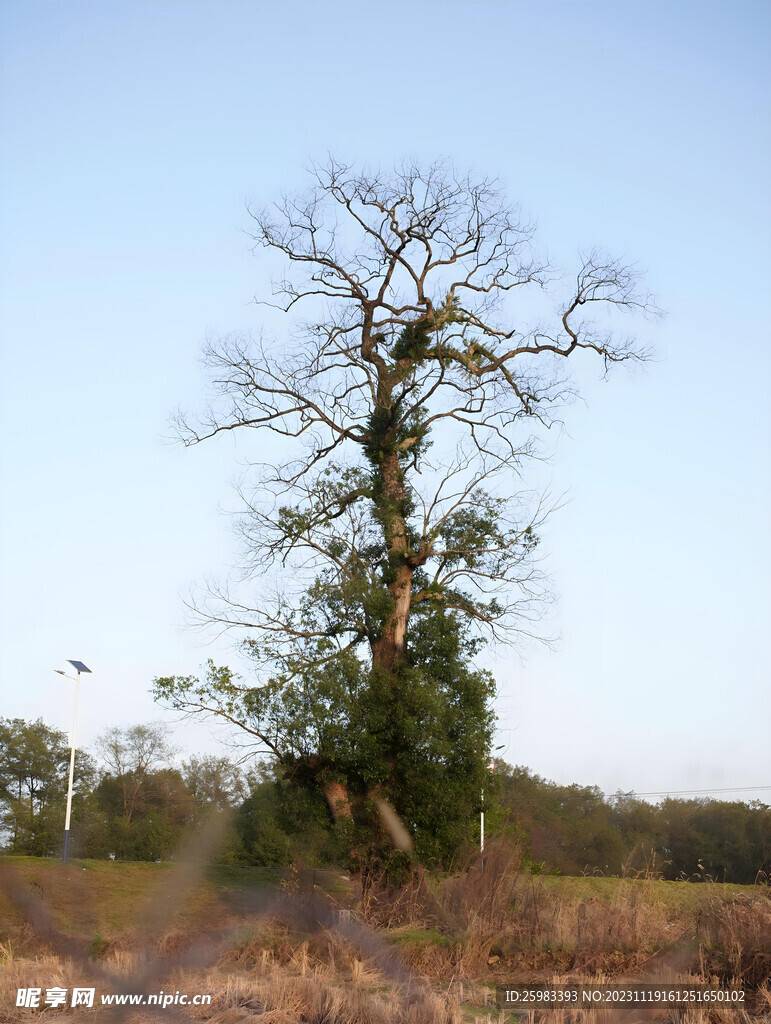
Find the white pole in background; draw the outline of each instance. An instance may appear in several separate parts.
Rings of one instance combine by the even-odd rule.
[[[81,672],[91,673],[91,670],[87,668],[83,662],[70,660],[69,663],[76,669],[76,677],[69,676],[61,670],[54,670],[59,674],[75,682],[75,710],[71,741],[68,787],[64,835],[63,852],[62,860],[66,864],[71,815],[74,774],[74,766],[77,736],[78,709],[79,695],[79,682]]]
[[[482,788],[481,793],[480,829],[480,854],[482,855],[481,868],[482,872],[484,872],[484,847],[485,843],[484,822],[484,788]],[[495,775],[495,760],[493,757],[489,764],[489,770]],[[503,744],[494,749],[497,750],[503,749]]]
[[[65,823],[63,854],[63,862],[67,861],[67,850],[70,827],[72,798],[73,791],[74,769],[75,754],[77,737],[77,727],[80,672],[77,672],[76,678],[75,701],[75,710],[71,742],[68,788]]]

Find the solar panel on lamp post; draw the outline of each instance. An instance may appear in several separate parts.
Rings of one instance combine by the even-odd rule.
[[[78,710],[79,681],[81,673],[91,673],[90,669],[81,661],[67,659],[76,671],[76,677],[69,676],[62,670],[53,670],[59,674],[75,682],[76,686],[75,695],[75,710],[71,742],[68,789],[62,861],[66,864],[71,812],[73,786]]]

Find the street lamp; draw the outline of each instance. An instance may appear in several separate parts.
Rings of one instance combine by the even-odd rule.
[[[64,835],[63,854],[62,860],[66,863],[70,824],[76,742],[78,707],[79,681],[81,673],[91,673],[90,669],[81,661],[67,659],[69,664],[76,670],[76,678],[66,674],[63,670],[53,670],[59,674],[75,682],[76,686],[75,693],[75,711],[71,742],[68,789]]]

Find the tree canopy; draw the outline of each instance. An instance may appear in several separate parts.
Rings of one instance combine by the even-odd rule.
[[[10,846],[17,852],[38,855],[48,855],[61,849],[70,750],[65,733],[46,725],[41,719],[31,722],[17,719],[0,719],[0,834],[4,832]],[[94,783],[95,767],[93,759],[80,749],[76,753],[73,776],[76,814],[79,809],[83,796]]]
[[[255,675],[246,681],[211,665],[205,678],[166,676],[155,680],[156,697],[177,708],[218,714],[241,726],[297,780],[323,788],[335,812],[351,816],[353,797],[369,795],[395,808],[413,837],[429,837],[455,808],[469,830],[491,745],[493,680],[470,662],[484,638],[504,639],[537,633],[545,582],[535,556],[544,509],[521,486],[527,459],[537,452],[533,431],[551,422],[573,388],[562,367],[582,352],[600,357],[603,368],[645,355],[628,339],[614,336],[608,314],[620,311],[656,312],[632,268],[595,251],[583,255],[572,278],[561,278],[536,251],[533,226],[507,203],[497,182],[458,175],[449,164],[405,165],[389,175],[356,170],[334,161],[314,169],[312,188],[253,214],[255,244],[282,258],[287,269],[275,284],[272,304],[289,316],[289,333],[276,342],[237,335],[210,343],[206,355],[214,386],[213,404],[198,422],[179,417],[181,436],[190,446],[230,431],[272,433],[282,441],[282,459],[275,465],[258,464],[243,491],[244,587],[223,586],[204,609],[211,621],[242,628]],[[446,852],[461,836],[441,844]]]

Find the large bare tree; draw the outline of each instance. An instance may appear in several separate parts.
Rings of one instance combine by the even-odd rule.
[[[573,276],[561,277],[536,254],[533,228],[508,204],[496,182],[458,175],[449,164],[405,165],[393,173],[361,172],[332,161],[313,170],[313,187],[253,214],[255,248],[266,247],[286,264],[269,303],[289,315],[292,330],[277,343],[235,335],[210,345],[206,353],[216,391],[209,413],[199,421],[179,420],[184,442],[193,445],[232,430],[270,432],[282,439],[281,464],[259,466],[257,479],[244,486],[247,574],[282,581],[271,602],[263,582],[258,601],[245,599],[242,590],[224,589],[207,613],[218,622],[247,627],[252,656],[268,670],[261,685],[244,685],[225,671],[211,671],[208,681],[172,678],[157,681],[158,694],[178,707],[215,712],[238,722],[286,765],[316,765],[345,806],[343,757],[320,758],[324,724],[306,701],[302,728],[284,712],[298,693],[356,657],[353,672],[378,680],[376,699],[370,687],[356,699],[401,702],[416,659],[431,659],[426,646],[410,654],[416,616],[485,629],[497,638],[536,631],[544,582],[533,555],[542,508],[521,496],[524,462],[538,450],[533,435],[552,420],[572,390],[567,364],[582,352],[597,355],[604,367],[645,355],[631,341],[613,334],[610,314],[619,311],[656,312],[633,269],[595,251],[583,255]],[[490,740],[489,719],[475,739],[481,759]]]

